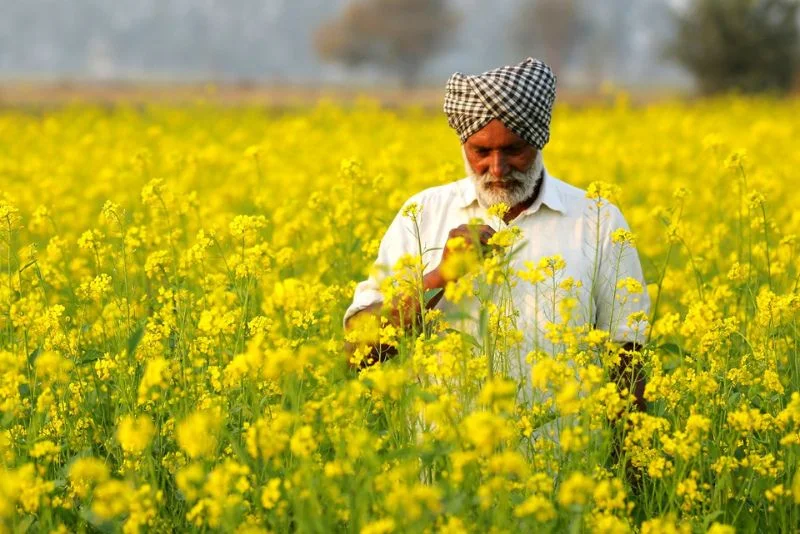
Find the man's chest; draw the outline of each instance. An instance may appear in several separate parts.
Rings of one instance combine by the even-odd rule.
[[[571,278],[577,281],[590,281],[599,261],[600,237],[596,232],[592,236],[592,229],[582,218],[570,217],[548,210],[542,210],[518,219],[507,225],[496,217],[490,217],[482,210],[457,210],[439,214],[432,220],[425,220],[426,224],[419,229],[420,237],[419,243],[422,248],[424,262],[429,270],[439,265],[450,230],[464,224],[473,223],[480,219],[498,232],[513,227],[520,229],[517,241],[507,252],[507,264],[510,270],[516,272],[530,269],[530,265],[546,264],[549,259],[558,258],[561,267],[555,275],[559,279]]]
[[[599,263],[600,239],[596,232],[592,235],[592,227],[582,219],[544,210],[511,222],[510,226],[495,218],[491,219],[485,213],[447,213],[436,224],[420,228],[420,239],[426,271],[439,266],[450,228],[473,222],[477,216],[498,231],[515,226],[519,229],[518,241],[506,251],[502,264],[504,275],[491,281],[489,276],[479,276],[474,283],[475,294],[453,303],[444,298],[439,307],[449,317],[459,317],[457,328],[476,334],[480,316],[489,309],[509,314],[508,320],[501,320],[524,333],[523,347],[526,351],[536,346],[545,346],[548,324],[567,322],[573,326],[593,321],[594,309],[592,290]]]

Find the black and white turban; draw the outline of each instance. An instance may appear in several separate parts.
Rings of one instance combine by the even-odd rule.
[[[453,74],[447,82],[444,106],[449,125],[458,133],[462,143],[492,120],[497,119],[528,143],[539,149],[543,148],[548,142],[551,116],[556,93],[556,76],[548,66],[539,60],[529,58],[516,65],[497,68],[478,75],[465,75],[459,72]]]

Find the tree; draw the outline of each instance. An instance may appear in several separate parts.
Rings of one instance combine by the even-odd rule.
[[[732,90],[747,92],[774,90],[782,92],[790,90],[800,64],[798,18],[799,0],[694,0],[686,11],[676,14],[678,31],[668,52],[694,76],[702,92],[711,93]]]
[[[557,75],[561,73],[563,67],[568,61],[580,42],[586,26],[580,15],[580,0],[527,0],[522,6],[512,31],[512,36],[519,51],[527,55],[533,55],[546,61]]]
[[[362,0],[356,3],[349,4],[340,17],[320,27],[315,36],[315,47],[322,60],[341,63],[352,67],[367,63],[374,64],[396,73],[406,87],[416,83],[420,70],[428,59],[443,48],[449,36],[457,25],[457,17],[447,8],[445,0]]]

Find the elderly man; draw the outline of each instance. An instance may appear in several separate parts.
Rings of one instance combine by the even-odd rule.
[[[550,175],[544,166],[542,152],[549,139],[551,114],[556,92],[556,78],[550,68],[540,61],[529,58],[518,65],[501,67],[472,77],[456,72],[447,83],[444,109],[450,126],[459,134],[468,176],[462,180],[421,191],[405,204],[418,206],[420,213],[414,222],[401,210],[390,225],[380,245],[376,266],[390,270],[402,256],[418,254],[422,244],[424,269],[423,286],[426,291],[443,288],[459,274],[443,267],[453,253],[449,245],[456,237],[475,247],[487,247],[492,236],[502,228],[517,226],[522,238],[509,255],[512,271],[518,272],[549,257],[558,264],[558,281],[568,280],[579,310],[570,320],[608,333],[608,338],[630,350],[642,343],[649,303],[646,291],[627,296],[621,285],[645,287],[638,255],[624,236],[629,227],[618,208]],[[555,350],[546,333],[549,325],[563,320],[556,305],[537,305],[537,286],[530,281],[518,280],[511,287],[513,302],[518,311],[517,327],[522,333],[521,354],[534,350],[550,352]],[[380,289],[380,273],[358,284],[354,298],[344,317],[346,329],[354,317],[361,313],[384,314],[395,324],[420,313],[420,299],[399,299],[385,304]],[[493,221],[488,208],[501,202],[510,208],[492,224],[474,224],[474,220]],[[631,384],[630,378],[622,385],[633,389],[640,410],[644,407],[642,379]],[[427,304],[447,312],[456,308],[439,294]],[[512,373],[522,377],[530,372],[520,357]],[[467,311],[477,318],[479,302],[467,299]],[[386,351],[373,350],[373,359],[385,359]],[[555,296],[548,290],[545,295],[562,301],[561,288]],[[621,370],[629,364],[623,356]]]

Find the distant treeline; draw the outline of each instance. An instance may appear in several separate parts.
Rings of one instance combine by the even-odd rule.
[[[404,84],[439,83],[454,70],[477,72],[531,55],[551,63],[564,85],[598,87],[607,80],[624,85],[673,85],[695,78],[701,91],[788,89],[795,83],[798,63],[798,0],[542,0],[224,0],[0,0],[0,78],[27,77],[110,79],[214,79],[243,81],[360,83],[366,81]]]
[[[0,0],[0,77],[27,76],[111,78],[167,77],[206,79],[211,78],[334,82],[374,80],[400,81],[400,72],[367,66],[355,69],[341,68],[324,64],[314,46],[314,35],[357,1],[341,0],[74,0],[65,3],[53,0]],[[654,59],[659,52],[657,43],[673,32],[665,0],[604,0],[601,5],[591,1],[582,6],[581,34],[592,44],[571,52],[562,63],[574,73],[588,72],[589,77],[622,81],[671,79],[677,71]],[[455,25],[440,28],[442,45],[416,76],[424,82],[439,82],[453,71],[478,72],[504,62],[517,62],[522,55],[547,56],[542,46],[520,51],[511,34],[517,31],[520,12],[530,8],[531,0],[496,0],[490,3],[473,0],[448,0],[447,11],[455,15]],[[398,4],[412,5],[415,0],[400,0]]]

